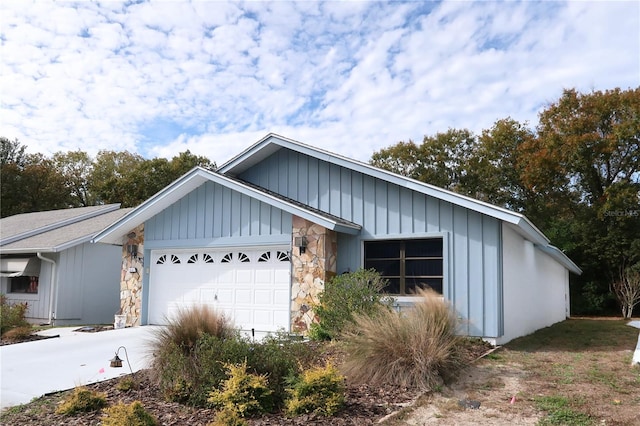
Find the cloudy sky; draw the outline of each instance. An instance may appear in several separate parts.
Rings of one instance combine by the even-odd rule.
[[[508,116],[535,124],[538,112],[559,97],[565,87],[584,91],[640,87],[640,2],[533,2],[386,2],[368,1],[346,2],[222,2],[64,2],[4,0],[0,4],[0,136],[16,138],[32,152],[52,153],[80,149],[94,155],[101,149],[135,151],[148,158],[172,156],[187,149],[221,164],[271,131],[366,162],[373,152],[402,140],[421,141],[423,136],[453,128],[467,128],[477,132]]]

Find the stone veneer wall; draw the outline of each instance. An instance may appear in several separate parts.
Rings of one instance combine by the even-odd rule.
[[[144,224],[130,231],[136,234],[132,238],[126,237],[123,240],[122,255],[122,264],[120,288],[120,314],[127,316],[126,323],[127,326],[136,326],[140,325],[141,317],[143,268],[144,244]],[[138,245],[137,257],[131,257],[127,251],[127,245]],[[134,267],[136,272],[130,272]]]
[[[319,302],[318,296],[324,289],[325,282],[336,275],[337,233],[301,218],[295,216],[293,217],[292,263],[291,328],[292,332],[306,333],[311,325],[315,320],[315,315],[313,311],[313,305]],[[301,254],[298,247],[293,247],[293,242],[296,237],[307,237],[307,246],[305,252]]]

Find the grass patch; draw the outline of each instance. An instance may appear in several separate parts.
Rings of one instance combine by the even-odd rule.
[[[573,352],[609,351],[635,348],[638,337],[638,330],[632,327],[627,326],[628,321],[620,320],[570,319],[537,331],[533,334],[516,339],[506,344],[510,349],[521,351],[548,351],[553,350]]]
[[[535,403],[537,408],[547,413],[545,417],[537,423],[541,426],[553,425],[574,426],[587,426],[595,424],[590,416],[573,408],[570,403],[569,399],[563,396],[554,395],[535,397]]]

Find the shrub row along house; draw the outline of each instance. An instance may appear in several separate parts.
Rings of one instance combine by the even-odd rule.
[[[374,268],[390,281],[386,292],[394,295],[400,308],[411,305],[416,288],[430,287],[449,300],[463,321],[464,333],[500,344],[565,319],[569,313],[569,273],[581,273],[580,269],[555,247],[525,216],[285,138],[271,133],[213,172],[197,167],[96,234],[93,242],[121,247],[120,310],[127,315],[128,325],[163,324],[181,309],[196,304],[206,304],[226,313],[243,330],[306,332],[314,319],[313,306],[331,276],[363,268]]]

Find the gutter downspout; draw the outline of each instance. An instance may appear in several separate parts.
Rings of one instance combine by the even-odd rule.
[[[37,257],[44,261],[52,264],[52,267],[50,283],[50,292],[49,315],[48,319],[49,321],[49,325],[52,326],[55,319],[54,316],[54,300],[57,308],[57,297],[56,274],[56,267],[57,265],[55,261],[49,258],[44,257],[40,252],[37,252]]]

